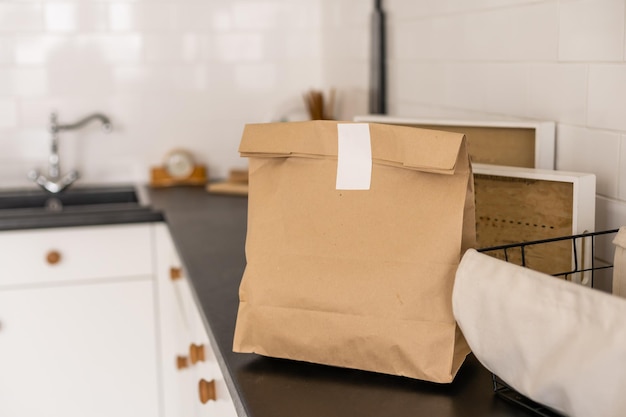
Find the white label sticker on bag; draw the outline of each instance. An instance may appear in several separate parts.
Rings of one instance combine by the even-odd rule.
[[[371,181],[372,161],[370,133],[369,124],[363,123],[356,123],[354,124],[338,124],[338,156],[336,186],[336,190],[369,190]]]

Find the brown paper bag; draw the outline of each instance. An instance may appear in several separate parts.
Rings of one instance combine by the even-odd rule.
[[[242,156],[249,157],[249,206],[246,248],[247,265],[240,287],[240,302],[234,338],[234,352],[253,352],[263,355],[399,375],[442,383],[452,381],[469,350],[452,314],[451,297],[455,272],[464,250],[475,245],[475,226],[473,180],[464,136],[460,134],[381,124],[360,124],[317,121],[247,125],[239,148]],[[356,177],[356,189],[345,189],[346,173]],[[370,151],[370,178],[367,184],[367,155]]]

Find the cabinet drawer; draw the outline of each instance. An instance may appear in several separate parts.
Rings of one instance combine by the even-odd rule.
[[[146,224],[129,225],[97,226],[0,232],[0,286],[40,283],[47,283],[141,276],[151,275],[152,271],[151,246],[151,224]]]

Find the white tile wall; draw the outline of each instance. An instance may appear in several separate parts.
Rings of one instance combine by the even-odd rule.
[[[530,103],[528,115],[533,118],[553,120],[558,122],[582,125],[586,124],[587,110],[587,90],[588,66],[581,64],[551,64],[533,64],[530,68]]]
[[[451,108],[460,108],[478,111],[485,111],[486,107],[487,96],[485,88],[487,85],[489,67],[481,64],[447,64],[444,71],[440,72],[441,76],[436,82],[444,86],[443,90],[433,91],[431,94],[435,96],[439,96],[443,95],[443,99],[437,98],[431,101],[432,103],[445,105]],[[424,77],[423,82],[428,84],[428,79]],[[490,99],[494,99],[493,94]]]
[[[595,64],[590,66],[589,87],[589,95],[588,122],[590,126],[601,128],[608,128],[626,131],[626,119],[625,115],[626,103],[626,63],[620,64]]]
[[[528,64],[513,63],[509,64],[492,65],[488,67],[487,75],[488,82],[484,84],[485,92],[485,108],[488,112],[500,114],[506,114],[525,115],[529,113],[530,88],[529,77],[530,69]]]
[[[75,165],[83,170],[83,182],[104,182],[114,180],[147,181],[150,166],[160,164],[164,154],[173,147],[185,147],[193,152],[200,163],[208,164],[213,177],[224,176],[230,167],[246,165],[236,151],[244,123],[280,119],[284,112],[304,113],[303,94],[308,88],[322,88],[322,11],[320,0],[227,0],[219,2],[201,2],[193,0],[163,0],[156,2],[139,2],[128,0],[81,2],[66,0],[43,0],[35,2],[25,1],[0,2],[0,173],[0,186],[16,183],[25,184],[26,167],[45,167],[49,149],[48,118],[51,111],[56,110],[62,123],[69,123],[93,111],[103,111],[113,119],[115,131],[104,137],[94,125],[77,132],[65,132],[60,136],[62,164],[68,169]],[[358,25],[356,31],[343,45],[361,41],[359,59],[365,59],[365,29]]]
[[[626,172],[626,133],[625,135],[621,135],[620,148],[619,171],[618,169],[617,181],[619,186],[618,199],[626,201],[626,175],[623,173]]]
[[[44,11],[45,29],[50,32],[72,32],[78,29],[78,19],[79,17],[78,12],[79,8],[77,4],[65,3],[52,3],[44,5]]]
[[[599,227],[626,223],[626,100],[626,2],[622,0],[419,0],[386,0],[384,4],[388,23],[389,79],[388,106],[392,114],[404,117],[433,117],[491,119],[511,119],[528,118],[557,121],[557,164],[560,169],[591,172],[597,175],[599,196],[597,210]],[[370,4],[358,4],[353,0],[324,0],[323,5],[329,25],[337,26],[340,21],[352,22],[343,32],[346,37],[360,25],[367,30]],[[334,41],[341,34],[339,29],[333,37],[324,41],[325,77],[331,82],[348,80],[350,68],[344,64],[357,62],[343,57],[351,53],[348,46]],[[368,87],[367,74],[359,78],[361,84],[350,83],[354,96],[366,100]],[[362,103],[341,111],[364,108],[367,103]],[[354,115],[345,111],[340,118],[349,119]],[[353,16],[364,16],[359,24]],[[367,57],[361,61],[367,65]]]
[[[17,108],[16,103],[12,100],[4,99],[0,98],[0,128],[13,127],[17,126]]]
[[[622,61],[624,46],[624,22],[625,2],[621,0],[578,0],[576,1],[562,2],[560,6],[559,23],[559,59],[565,61]]]
[[[0,5],[0,32],[15,33],[29,32],[42,30],[44,25],[44,17],[43,8],[40,3],[18,2],[2,2]]]
[[[56,109],[64,123],[93,111],[107,112],[113,119],[117,130],[104,138],[95,127],[62,136],[62,156],[83,168],[85,181],[147,180],[148,171],[172,147],[187,147],[209,166],[213,176],[223,176],[230,167],[245,164],[236,153],[243,123],[303,117],[302,93],[311,88],[337,88],[336,116],[345,119],[367,112],[371,2],[359,0],[230,0],[215,2],[161,0],[157,2],[44,0],[0,2],[0,184],[23,180],[26,167],[45,166],[49,140],[46,128],[49,112]],[[529,118],[553,120],[558,123],[558,164],[563,169],[593,171],[598,177],[598,215],[602,225],[624,220],[626,209],[626,4],[622,0],[386,0],[388,39],[389,109],[401,116],[473,118]]]
[[[616,133],[584,128],[562,124],[558,125],[558,136],[556,152],[556,168],[560,170],[586,172],[594,173],[596,177],[596,189],[598,194],[606,197],[617,198],[618,190],[618,178],[615,174],[619,170],[620,146],[620,135]]]

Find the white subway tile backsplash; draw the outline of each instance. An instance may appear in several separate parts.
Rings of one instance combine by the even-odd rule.
[[[152,34],[143,36],[144,50],[144,58],[147,63],[153,63],[198,62],[202,61],[209,41],[208,37],[204,35],[191,34],[177,35]]]
[[[113,77],[115,85],[120,93],[129,94],[146,94],[183,92],[198,92],[206,90],[208,85],[208,73],[205,67],[201,66],[184,66],[178,65],[158,66],[120,66],[113,69]],[[165,95],[159,99],[167,99]]]
[[[173,146],[188,146],[216,175],[241,162],[236,150],[244,122],[276,120],[282,116],[307,117],[301,95],[307,89],[337,87],[336,117],[344,119],[367,112],[372,2],[360,0],[289,0],[157,1],[111,0],[85,1],[67,0],[40,1],[0,1],[0,158],[21,158],[29,167],[35,163],[45,164],[50,141],[46,128],[50,111],[57,110],[64,121],[72,121],[92,111],[103,111],[115,119],[116,133],[105,141],[84,132],[86,140],[63,136],[66,155],[84,171],[85,180],[147,178],[148,166],[160,162],[163,154]],[[621,0],[387,0],[382,3],[387,14],[389,108],[394,114],[408,117],[505,118],[517,117],[554,120],[560,123],[557,162],[561,169],[591,171],[598,176],[599,197],[599,218],[607,225],[620,216],[626,224],[626,82],[625,2]],[[23,178],[23,166],[1,163],[0,182],[8,175]]]
[[[559,42],[559,59],[566,61],[623,61],[624,42],[625,4],[624,0],[580,0],[578,1],[564,2],[560,3]]]
[[[297,1],[285,0],[280,3],[277,19],[280,23],[278,27],[281,30],[305,30],[319,29],[323,25],[322,13],[320,9],[320,1],[303,0]],[[360,0],[354,3],[355,9],[352,11],[358,15],[359,7],[363,7]],[[350,25],[354,19],[354,15],[346,15],[346,25]]]
[[[420,0],[419,3],[414,0],[386,0],[385,7],[394,18],[401,19],[425,18],[447,14],[466,14],[470,12],[476,12],[488,10],[511,8],[515,6],[521,7],[538,3],[545,3],[545,0],[474,0],[470,1],[464,0]]]
[[[433,49],[437,47],[432,34],[432,25],[430,21],[422,21],[418,22],[408,21],[398,21],[388,29],[388,36],[389,40],[388,51],[388,58],[392,61],[400,61],[407,62],[421,60],[431,60],[434,54]],[[329,38],[325,45],[328,48],[333,48],[334,42],[334,38]]]
[[[390,75],[389,84],[389,94],[393,101],[397,100],[410,101],[418,103],[442,103],[446,98],[442,93],[446,79],[445,66],[439,63],[409,63],[400,65],[394,63],[387,68]]]
[[[586,65],[580,64],[537,64],[530,67],[530,101],[529,116],[538,119],[581,125],[586,125],[587,107],[587,87],[588,69]]]
[[[434,101],[434,103],[441,103],[453,108],[462,108],[480,111],[485,110],[487,103],[486,101],[487,97],[486,92],[490,89],[489,66],[482,64],[463,64],[455,65],[447,64],[444,72],[445,80],[445,88],[438,93],[444,95],[444,101],[440,100]],[[494,100],[493,96],[489,99]]]
[[[0,137],[0,155],[12,155],[14,159],[27,161],[29,169],[35,168],[37,163],[41,164],[42,169],[46,167],[50,149],[50,136],[46,129],[24,129],[9,131],[9,133]],[[25,178],[28,171],[25,170],[16,174],[20,177]]]
[[[620,146],[620,150],[619,169],[618,176],[617,180],[619,184],[619,189],[618,196],[620,200],[626,201],[626,133],[621,136]]]
[[[89,36],[85,38],[85,48],[88,48],[92,54],[96,55],[105,62],[116,64],[119,63],[136,63],[141,61],[143,54],[143,39],[140,35],[134,34],[102,35]]]
[[[620,140],[619,135],[615,133],[559,124],[557,132],[556,168],[560,170],[592,173],[596,175],[596,189],[598,194],[616,199],[618,191]]]
[[[14,63],[15,59],[15,41],[13,37],[7,36],[0,36],[0,64],[10,64]]]
[[[75,31],[78,27],[78,19],[79,15],[78,10],[79,6],[75,3],[49,3],[45,5],[45,30],[53,32],[70,32]]]
[[[626,202],[598,196],[596,200],[596,230],[605,230],[616,229],[623,226],[626,226]]]
[[[264,48],[263,35],[256,33],[231,33],[227,34],[217,34],[214,39],[215,43],[215,59],[224,62],[235,62],[260,61],[264,56]]]
[[[8,69],[0,69],[0,97],[17,97],[21,98],[26,97],[43,95],[48,93],[47,74],[44,69],[38,68],[10,68]]]
[[[270,2],[246,2],[240,1],[233,4],[231,8],[232,21],[235,30],[268,30],[280,24],[278,18],[279,4]]]
[[[558,12],[557,5],[553,3],[533,4],[515,9],[505,8],[493,9],[472,13],[439,15],[428,19],[406,20],[404,15],[398,15],[391,30],[393,40],[391,49],[393,57],[426,60],[432,59],[443,60],[496,61],[539,60],[555,60],[557,55],[558,27]]]
[[[9,128],[13,128],[17,126],[17,106],[15,100],[9,99],[0,98],[0,129]],[[9,153],[5,153],[4,155],[9,155]]]
[[[589,86],[588,124],[593,127],[619,130],[626,131],[626,87],[626,63],[622,64],[594,64],[590,65]]]
[[[146,32],[171,32],[176,29],[178,21],[178,7],[176,2],[166,3],[159,3],[141,2],[137,4],[136,19],[137,19],[136,24],[139,27],[133,28]],[[180,28],[184,30],[186,28]]]
[[[345,0],[341,1],[333,0],[325,0],[323,11],[324,15],[323,18],[325,26],[337,29],[348,27],[363,27],[369,25],[373,12],[373,8],[371,2],[365,2],[361,0]]]
[[[49,93],[47,72],[41,68],[21,68],[14,70],[13,83],[14,95],[19,97],[30,96],[42,96]]]
[[[0,68],[0,97],[5,98],[10,98],[14,92],[13,79],[14,69]]]
[[[133,2],[131,3],[114,3],[109,6],[109,24],[112,31],[119,32],[134,32],[138,31],[147,32],[170,32],[174,30],[178,24],[179,20],[178,13],[178,8],[176,3],[155,3]],[[189,29],[182,26],[181,29]],[[208,24],[204,22],[205,27]]]
[[[232,14],[227,2],[218,3],[200,2],[184,2],[179,4],[176,16],[177,22],[177,26],[180,30],[188,32],[200,33],[213,31],[220,32],[231,31],[234,27]]]
[[[275,64],[239,64],[234,67],[235,81],[238,90],[242,92],[270,92],[276,90],[278,81],[277,69]]]
[[[15,46],[15,57],[17,64],[24,64],[28,65],[35,64],[44,64],[51,59],[55,59],[55,55],[59,50],[66,38],[61,35],[48,35],[42,34],[40,35],[33,35],[17,36]]]
[[[113,77],[115,85],[119,92],[127,94],[139,94],[155,92],[169,92],[174,91],[175,79],[174,73],[167,67],[157,67],[135,66],[130,67],[122,66],[118,66],[113,69]]]
[[[362,28],[347,28],[343,30],[331,29],[324,30],[323,34],[334,41],[329,44],[324,54],[331,59],[336,58],[346,60],[361,60],[365,62],[369,57],[370,53],[370,41],[368,31]]]
[[[364,90],[368,83],[369,77],[369,70],[366,62],[354,61],[348,61],[344,62],[337,60],[333,60],[324,67],[324,74],[323,81],[327,85],[348,91]],[[314,86],[323,80],[311,80],[308,82]]]
[[[48,96],[43,97],[29,97],[19,100],[18,111],[20,118],[19,123],[22,128],[45,128],[49,122],[51,111],[60,111],[62,114],[66,105],[57,99],[53,99]]]
[[[26,2],[22,3],[12,2],[0,2],[0,32],[14,32],[18,33],[36,31],[42,30],[44,26],[44,17],[43,8],[40,3],[34,3]]]
[[[529,75],[530,69],[528,64],[496,64],[494,65],[489,65],[486,70],[486,82],[484,86],[484,110],[493,113],[514,116],[524,116],[529,114],[529,89]]]
[[[95,2],[80,2],[77,3],[78,9],[78,15],[77,20],[78,26],[78,30],[84,33],[87,32],[103,32],[109,30],[109,5],[105,3]]]
[[[47,68],[49,93],[54,97],[63,97],[67,100],[77,97],[92,95],[101,95],[106,96],[110,94],[114,89],[111,67],[105,64],[97,59],[93,60],[91,56],[87,56],[85,61],[78,63],[74,66],[65,65],[61,62],[50,63]]]
[[[137,8],[136,4],[130,3],[118,3],[109,5],[109,26],[112,31],[130,31],[134,29],[138,29],[137,18]]]
[[[510,61],[529,60],[533,61],[554,60],[557,56],[558,28],[558,7],[555,2],[547,3],[533,4],[521,7],[496,9],[472,14],[463,15],[464,32],[462,38],[464,46],[462,53],[458,58],[469,60],[487,60]]]

